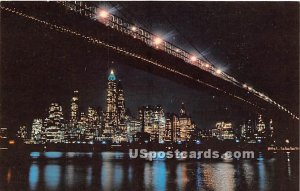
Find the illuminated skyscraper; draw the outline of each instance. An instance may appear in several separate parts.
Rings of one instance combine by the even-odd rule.
[[[76,91],[78,90],[74,91],[73,97],[71,99],[71,106],[70,111],[71,109],[70,118],[70,123],[75,123],[78,121],[79,113],[78,107],[79,109],[78,103],[79,99],[78,95],[78,91]]]
[[[31,141],[35,144],[43,143],[42,142],[42,136],[43,120],[41,119],[34,119],[32,125],[31,137]]]
[[[220,140],[234,140],[235,138],[234,129],[233,131],[232,123],[230,122],[217,122],[216,125],[216,127],[219,131],[218,137],[216,137]]]
[[[128,140],[126,122],[125,110],[126,111],[125,105],[125,101],[123,88],[120,79],[117,84],[117,127],[113,138],[115,143],[116,142],[127,142]]]
[[[173,114],[167,114],[166,117],[165,134],[165,141],[168,142],[176,142],[181,141],[180,136],[180,130],[178,126],[178,116],[176,114],[172,113]]]
[[[119,79],[117,86],[117,104],[118,120],[118,124],[124,124],[125,114],[125,101],[123,88],[120,80]]]
[[[116,127],[117,123],[117,88],[116,77],[113,71],[111,71],[109,76],[108,77],[107,97],[106,102],[107,106],[106,109],[105,124],[105,128],[103,132],[103,135],[104,139],[111,140],[112,142],[112,137]]]
[[[120,80],[118,83],[116,77],[113,70],[112,69],[108,77],[107,98],[106,103],[107,101],[107,105],[105,117],[105,125],[104,127],[102,139],[115,142],[119,142],[126,141],[127,137],[126,132],[127,130],[125,122],[125,102],[123,90]]]
[[[99,136],[100,128],[100,118],[97,112],[97,110],[91,107],[88,108],[87,119],[87,126],[84,133],[85,135],[85,140],[88,142],[92,142],[96,139],[94,138]]]
[[[270,136],[269,134],[270,138],[272,138],[274,137],[274,131],[273,122],[271,118],[269,124]]]
[[[64,141],[64,120],[62,111],[62,107],[57,103],[51,103],[50,107],[49,108],[49,114],[48,118],[45,119],[46,124],[45,131],[45,136],[46,142],[53,143],[60,143]]]
[[[259,115],[258,122],[256,128],[256,129],[259,133],[263,133],[264,132],[266,128],[265,129],[265,124],[262,119],[262,115]]]
[[[261,115],[259,115],[258,120],[256,127],[256,133],[254,134],[255,138],[257,141],[259,143],[266,139],[267,138],[266,127],[266,126],[263,120]]]
[[[195,129],[195,125],[192,121],[191,117],[187,115],[187,114],[184,103],[182,103],[179,116],[178,119],[178,125],[177,125],[179,129],[180,133],[180,139],[177,140],[184,141],[190,141],[192,135]]]
[[[139,119],[142,123],[142,126],[145,133],[149,133],[150,135],[150,140],[156,142],[164,142],[165,138],[165,131],[166,121],[164,112],[162,107],[158,105],[158,106],[151,107],[153,106],[144,106],[140,108],[139,109]]]
[[[26,141],[26,140],[28,137],[27,127],[24,125],[22,126],[20,126],[19,130],[17,132],[17,136],[20,140],[25,141]]]
[[[80,118],[78,122],[77,129],[77,140],[80,142],[84,142],[86,138],[85,135],[86,132],[88,127],[88,119],[85,113],[83,112],[80,113]]]
[[[7,128],[2,128],[4,127],[0,128],[0,148],[6,148],[7,146],[8,139],[7,136],[8,136],[7,133]]]
[[[5,139],[6,141],[7,137],[7,128],[0,128],[0,140],[4,140]]]
[[[251,142],[255,142],[255,138],[254,136],[256,131],[255,129],[255,125],[252,120],[249,119],[248,121],[241,125],[241,139],[246,142],[251,143]]]
[[[127,127],[127,132],[128,140],[129,142],[133,142],[134,141],[134,137],[137,133],[142,131],[142,126],[141,121],[134,119],[130,119],[129,121],[128,119],[126,123]]]

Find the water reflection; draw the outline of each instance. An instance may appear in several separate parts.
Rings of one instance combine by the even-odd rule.
[[[57,164],[49,164],[45,166],[44,175],[45,185],[48,189],[53,190],[57,190],[60,182],[61,172],[61,166]]]
[[[13,167],[1,168],[0,170],[5,173],[5,180],[8,187],[2,190],[15,190],[28,188],[28,190],[114,190],[157,190],[161,191],[168,190],[214,190],[218,191],[225,190],[273,190],[278,187],[282,190],[298,190],[298,158],[290,155],[280,158],[267,159],[263,156],[259,156],[258,160],[245,160],[225,162],[173,161],[144,161],[128,160],[125,153],[113,153],[109,152],[96,154],[90,153],[66,153],[53,152],[49,153],[30,153],[34,160],[28,161],[28,165],[24,165],[17,168]],[[42,161],[35,160],[40,157],[44,157]],[[67,158],[72,160],[65,160],[61,158]],[[82,160],[74,160],[78,158]]]
[[[155,161],[153,164],[152,172],[154,184],[154,190],[166,190],[166,175],[167,177],[165,163],[160,161]]]
[[[176,175],[177,173],[176,183],[177,181],[177,187],[181,190],[185,190],[185,186],[188,180],[187,174],[185,173],[187,173],[186,164],[184,163],[179,163],[177,166]]]
[[[39,179],[39,168],[37,164],[32,164],[29,171],[29,175],[30,189],[32,190],[36,190]]]

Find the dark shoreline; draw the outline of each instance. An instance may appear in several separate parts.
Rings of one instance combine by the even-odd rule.
[[[299,153],[299,150],[295,150],[273,149],[276,147],[271,147],[266,145],[258,144],[250,144],[238,143],[240,144],[232,143],[222,143],[218,143],[195,144],[171,144],[173,143],[163,144],[152,143],[144,144],[131,144],[127,143],[121,144],[38,144],[21,144],[9,145],[8,149],[0,151],[2,153],[6,153],[10,156],[12,156],[8,158],[17,158],[21,155],[28,155],[28,153],[35,152],[90,152],[94,153],[107,152],[118,152],[129,153],[130,150],[139,149],[137,150],[145,149],[148,151],[188,151],[186,152],[195,151],[206,151],[210,150],[213,151],[217,151],[220,153],[224,153],[228,151],[253,151],[256,153],[265,153],[269,154],[276,153],[287,153],[285,152]],[[282,146],[281,148],[294,148],[292,147],[286,147]]]
[[[131,144],[127,143],[117,144],[16,144],[7,146],[8,150],[19,152],[24,151],[33,152],[35,151],[40,152],[49,151],[72,152],[93,152],[112,151],[127,152],[131,149],[146,149],[150,151],[168,151],[172,150],[187,151],[205,151],[209,149],[221,152],[230,151],[244,151],[267,152],[285,152],[289,151],[291,152],[295,152],[299,151],[299,147],[295,146],[295,147],[286,145],[280,146],[272,146],[261,144],[235,143],[229,142],[213,142],[209,143],[200,144],[188,143],[179,144],[169,143],[161,144],[155,143],[151,143],[143,144],[135,143]]]

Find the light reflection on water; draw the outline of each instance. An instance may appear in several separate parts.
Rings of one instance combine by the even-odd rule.
[[[44,174],[45,186],[51,190],[58,190],[59,187],[58,187],[61,180],[60,178],[61,176],[61,166],[57,164],[49,164],[45,166]]]
[[[156,190],[160,191],[169,190],[239,190],[257,190],[261,191],[268,190],[298,190],[298,158],[294,157],[290,154],[284,157],[271,159],[265,158],[262,154],[258,156],[257,160],[245,160],[226,162],[219,161],[211,162],[187,161],[165,161],[161,160],[153,161],[138,161],[125,159],[126,154],[122,153],[102,152],[93,157],[93,153],[67,153],[55,152],[41,153],[35,152],[30,154],[33,159],[40,157],[46,157],[44,161],[34,160],[28,161],[27,165],[21,166],[20,169],[13,167],[7,167],[5,176],[10,177],[7,183],[7,190],[19,190],[13,188],[28,188],[28,190],[114,190]],[[66,158],[73,160],[64,160]],[[82,160],[74,160],[78,158]]]
[[[29,175],[30,189],[32,190],[36,190],[39,179],[39,169],[37,164],[32,164],[29,170]]]

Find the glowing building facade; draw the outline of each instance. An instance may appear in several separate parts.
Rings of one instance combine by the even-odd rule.
[[[116,77],[113,70],[112,69],[108,77],[107,88],[106,110],[105,117],[105,123],[103,133],[101,139],[104,140],[115,142],[120,142],[127,141],[127,136],[126,132],[127,130],[125,122],[125,102],[123,90],[122,86],[120,81],[117,81]]]
[[[126,121],[127,130],[128,142],[132,142],[134,141],[134,137],[138,132],[142,132],[142,125],[141,121],[134,119],[130,119]]]
[[[24,124],[23,126],[20,126],[19,130],[17,132],[17,138],[19,138],[21,140],[26,141],[24,140],[28,139],[28,135],[27,128]]]
[[[180,130],[178,126],[178,116],[176,114],[172,113],[173,114],[167,114],[166,117],[165,137],[165,141],[168,142],[177,142],[181,140],[180,137]]]
[[[71,110],[70,117],[70,123],[76,123],[78,121],[79,113],[79,107],[78,103],[79,101],[79,97],[78,95],[79,93],[76,89],[73,94],[73,97],[71,99],[71,103],[70,112]]]
[[[32,125],[31,135],[31,139],[32,143],[37,144],[43,143],[42,142],[42,136],[43,124],[43,120],[41,119],[34,119]]]
[[[92,142],[93,142],[95,138],[99,136],[100,132],[100,118],[98,114],[96,109],[91,107],[88,108],[87,119],[87,125],[84,131],[84,137],[85,141]]]
[[[62,107],[57,103],[51,103],[50,107],[49,108],[49,115],[45,120],[45,141],[51,143],[62,143],[64,140],[64,120],[63,116]]]
[[[176,139],[179,141],[183,141],[185,142],[190,141],[192,135],[195,129],[195,126],[193,122],[192,121],[191,117],[188,115],[187,114],[184,103],[182,103],[178,119],[178,123],[177,127],[179,130],[179,137]]]
[[[216,125],[216,129],[218,130],[218,134],[217,138],[220,140],[233,140],[235,139],[235,135],[234,130],[232,126],[232,123],[230,122],[217,122]]]
[[[154,142],[159,142],[161,143],[165,141],[165,129],[166,121],[164,112],[162,107],[158,105],[159,106],[144,106],[140,108],[139,109],[139,119],[142,123],[142,127],[144,132],[150,134],[150,140]]]

